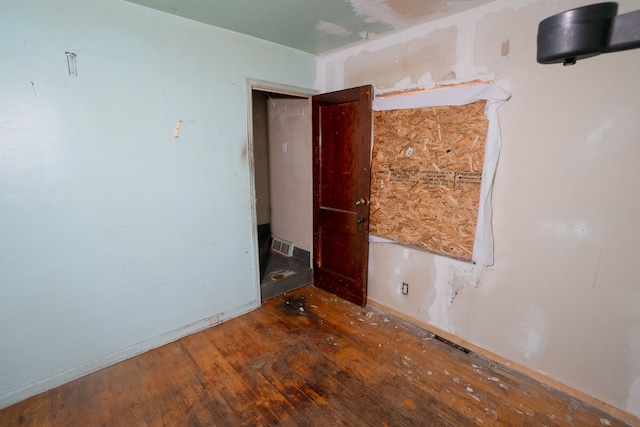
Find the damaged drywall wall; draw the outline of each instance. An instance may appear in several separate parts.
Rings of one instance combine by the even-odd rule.
[[[377,93],[474,80],[493,80],[513,96],[499,111],[503,144],[493,189],[495,266],[464,272],[435,255],[391,243],[370,244],[369,299],[454,334],[461,339],[531,369],[636,416],[640,416],[640,322],[635,255],[640,237],[640,198],[635,187],[640,181],[640,173],[636,164],[640,151],[637,141],[640,126],[635,113],[640,110],[639,90],[640,50],[593,58],[572,67],[539,65],[535,61],[537,24],[547,16],[585,4],[574,0],[499,0],[463,13],[397,33],[319,58],[317,86],[325,91],[375,82]],[[441,42],[455,49],[454,63],[449,49],[423,61],[394,52],[411,51],[437,41],[444,34],[454,39]],[[620,1],[619,14],[638,9],[632,0]],[[398,291],[403,281],[409,283],[409,297]],[[456,76],[441,76],[449,68]]]
[[[393,30],[400,30],[405,29],[419,22],[432,21],[448,15],[458,13],[491,2],[491,0],[455,0],[420,2],[409,0],[349,0],[351,6],[354,12],[365,19],[365,22],[372,22],[381,23],[386,25]]]
[[[455,324],[451,323],[452,308],[459,293],[470,287],[474,288],[479,285],[482,269],[474,264],[436,255],[394,243],[370,243],[369,280],[369,298],[378,301],[382,301],[391,308],[409,314],[417,319],[433,325],[446,331],[455,332]],[[403,283],[408,285],[408,291],[403,295],[402,288]]]
[[[344,73],[318,73],[316,85],[324,91],[336,90],[341,88],[373,83],[379,92],[417,88],[432,87],[439,83],[450,83],[463,82],[476,79],[491,80],[495,78],[495,63],[483,63],[476,61],[476,45],[481,54],[486,49],[497,52],[496,63],[503,59],[511,49],[508,37],[502,34],[498,44],[478,44],[476,36],[478,26],[485,26],[485,20],[490,20],[493,15],[501,15],[506,11],[526,16],[528,12],[527,6],[531,5],[535,0],[482,2],[473,9],[452,15],[448,14],[441,19],[404,29],[385,36],[320,57],[318,67],[327,71],[336,66],[342,68]],[[523,38],[529,35],[522,32],[518,34]],[[492,25],[491,28],[497,31],[500,26]]]
[[[443,80],[448,76],[453,76],[453,71],[456,61],[455,41],[458,28],[452,27],[435,31],[427,38],[419,39],[402,49],[398,49],[393,46],[374,52],[365,51],[358,55],[347,59],[345,63],[345,85],[349,87],[361,85],[364,81],[373,84],[377,90],[402,89],[398,84],[403,85],[406,80],[417,85],[430,82]],[[425,73],[424,66],[425,62],[431,63],[429,71]]]
[[[459,292],[469,286],[474,287],[478,286],[480,278],[480,267],[477,267],[473,264],[439,256],[434,256],[433,261],[436,276],[433,286],[435,293],[434,299],[428,309],[430,319],[429,323],[437,327],[455,334],[456,332],[455,324],[450,323],[449,314],[449,307],[452,306]]]

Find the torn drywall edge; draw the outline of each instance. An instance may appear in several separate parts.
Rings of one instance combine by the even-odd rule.
[[[518,10],[528,7],[540,0],[497,0],[492,2],[469,9],[428,22],[401,30],[390,32],[365,43],[359,43],[349,47],[334,50],[318,55],[315,86],[322,92],[326,92],[345,88],[345,77],[344,73],[346,61],[364,52],[376,52],[391,46],[396,46],[401,50],[404,44],[428,37],[435,31],[455,27],[461,29],[456,41],[456,48],[457,62],[455,66],[457,79],[463,79],[467,81],[471,79],[480,78],[487,73],[484,67],[474,65],[475,55],[474,49],[476,37],[476,26],[489,15],[503,13],[508,10]]]
[[[484,85],[457,87],[446,89],[416,93],[407,95],[388,98],[375,98],[373,102],[373,110],[377,111],[438,106],[459,106],[482,100],[486,100],[485,114],[488,119],[488,127],[485,151],[477,222],[472,259],[476,264],[484,266],[493,265],[492,192],[493,183],[501,145],[501,138],[497,110],[503,102],[510,98],[512,94],[493,84]]]

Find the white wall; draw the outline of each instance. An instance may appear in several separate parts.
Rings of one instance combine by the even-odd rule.
[[[297,247],[312,252],[312,240],[313,203],[312,194],[312,157],[311,112],[309,99],[284,98],[274,95],[267,100],[268,110],[269,167],[271,187],[271,229],[273,235],[291,242]]]
[[[317,87],[324,91],[371,83],[380,91],[432,86],[439,80],[493,79],[514,96],[499,109],[503,143],[494,189],[495,266],[484,269],[393,244],[370,244],[369,298],[449,332],[480,347],[535,370],[640,417],[640,277],[635,267],[640,237],[640,143],[640,50],[614,53],[585,60],[572,67],[536,64],[536,27],[542,19],[565,10],[592,3],[587,1],[503,1],[319,58]],[[637,1],[620,1],[620,14],[638,8]],[[403,281],[410,283],[410,295],[402,296],[399,287]]]
[[[258,306],[258,269],[253,237],[251,187],[247,135],[247,77],[311,88],[314,82],[316,58],[311,55],[117,0],[4,0],[0,20],[0,238],[0,407],[208,325],[208,316],[219,315],[222,320]],[[77,53],[78,78],[68,76],[65,51]],[[179,138],[172,137],[177,118],[183,120]]]

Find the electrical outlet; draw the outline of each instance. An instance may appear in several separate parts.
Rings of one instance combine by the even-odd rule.
[[[408,295],[409,291],[409,284],[405,282],[403,282],[402,285],[402,295]]]
[[[219,317],[218,315],[214,315],[209,318],[210,325],[214,325],[219,323],[220,322]]]

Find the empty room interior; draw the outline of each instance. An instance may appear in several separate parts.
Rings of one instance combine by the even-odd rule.
[[[640,274],[635,267],[635,250],[640,249],[640,57],[640,4],[631,0],[596,5],[588,0],[235,0],[5,0],[0,11],[0,425],[383,425],[595,425],[640,425]]]

